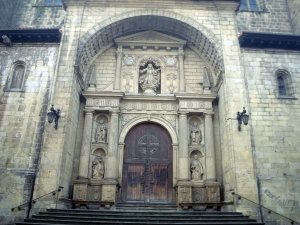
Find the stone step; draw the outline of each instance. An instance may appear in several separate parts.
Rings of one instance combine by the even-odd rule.
[[[265,225],[262,223],[253,222],[245,221],[234,221],[236,222],[228,221],[217,221],[213,222],[203,221],[189,222],[185,222],[183,223],[182,221],[176,222],[171,222],[155,221],[157,222],[149,221],[136,222],[134,221],[119,222],[113,221],[97,221],[99,220],[91,221],[78,221],[72,220],[74,221],[62,220],[57,220],[53,221],[38,219],[40,220],[25,220],[25,222],[17,223],[15,224],[19,225],[23,225],[38,224],[42,225],[49,224],[47,225],[54,224],[62,224],[66,225],[77,224],[98,224],[96,225],[102,224],[100,225],[109,224],[121,225],[128,224],[140,224],[155,225],[159,224],[160,225],[174,224],[191,225],[196,225],[194,224],[203,225],[227,225],[225,224],[232,225]]]
[[[219,225],[223,224],[242,225],[263,225],[263,223],[258,223],[254,220],[242,215],[241,213],[232,212],[194,212],[172,211],[167,212],[165,211],[151,211],[147,210],[141,211],[122,211],[118,210],[114,211],[102,210],[71,210],[49,209],[45,212],[41,212],[29,219],[25,219],[24,222],[16,223],[17,225],[34,224],[46,225],[55,224],[95,224],[112,224],[116,225],[121,224],[150,224],[154,225],[175,224],[190,225],[194,224],[205,225]]]
[[[52,216],[69,215],[75,217],[82,217],[86,216],[95,218],[96,217],[105,218],[114,216],[112,217],[119,218],[117,217],[126,218],[134,217],[139,218],[139,217],[144,218],[169,218],[171,214],[171,216],[176,219],[187,218],[211,218],[213,214],[209,213],[203,213],[199,214],[189,213],[165,214],[161,214],[153,212],[148,212],[146,215],[145,213],[141,214],[133,212],[119,213],[115,213],[105,212],[101,213],[101,214],[96,212],[94,213],[86,213],[83,211],[79,211],[81,212],[40,212],[39,215],[47,215]],[[234,217],[235,218],[249,218],[241,214],[233,215],[223,213],[225,214],[214,214],[214,218],[218,218],[227,219]]]
[[[164,210],[162,211],[173,210],[177,210],[178,206],[175,204],[150,204],[152,203],[144,204],[139,204],[121,203],[117,203],[116,205],[116,209],[119,210],[148,210],[159,211]]]
[[[47,209],[47,212],[51,212],[53,213],[57,212],[62,213],[77,213],[94,214],[98,214],[102,215],[106,214],[121,215],[129,215],[127,214],[142,215],[148,214],[155,215],[180,215],[184,216],[191,215],[215,215],[213,216],[220,215],[239,215],[243,216],[244,215],[240,212],[231,212],[211,211],[182,211],[174,210],[166,212],[165,211],[161,212],[158,212],[154,210],[125,210],[127,211],[120,210],[116,210],[112,211],[108,210],[94,210],[74,209]]]
[[[73,217],[75,216],[62,216],[54,215],[56,216],[50,215],[33,215],[32,219],[36,220],[37,219],[59,220],[73,220],[76,218],[77,221],[91,221],[96,219],[99,221],[113,221],[120,222],[133,221],[142,222],[146,220],[149,221],[157,221],[170,222],[168,223],[180,221],[187,222],[201,221],[202,222],[223,221],[224,221],[224,218],[218,218],[214,217],[206,218],[201,217],[195,218],[186,217],[178,218],[171,217],[167,218],[167,217],[162,218],[158,217],[132,217],[134,216],[128,217],[102,217],[94,218],[96,217],[79,216]],[[238,218],[234,217],[229,217],[231,218],[226,218],[226,221],[230,222],[239,221],[244,221],[255,222],[255,220],[247,218],[239,217]]]

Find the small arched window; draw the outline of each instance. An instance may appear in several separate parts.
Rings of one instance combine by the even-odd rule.
[[[291,77],[288,71],[281,69],[280,69],[276,71],[277,87],[278,97],[281,98],[294,98],[294,91],[292,83]]]
[[[6,88],[7,91],[22,91],[25,77],[25,63],[21,61],[18,61],[13,64],[13,65],[7,81]]]
[[[286,91],[284,81],[285,80],[281,77],[283,76],[278,76],[277,78],[279,93],[279,95],[286,95]]]

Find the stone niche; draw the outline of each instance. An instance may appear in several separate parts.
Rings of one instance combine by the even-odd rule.
[[[115,39],[118,46],[117,52],[122,55],[122,61],[119,68],[120,74],[120,91],[133,94],[136,93],[141,93],[146,95],[161,94],[172,94],[179,91],[184,88],[184,83],[180,84],[180,76],[184,79],[183,68],[183,49],[186,43],[186,41],[167,35],[154,31],[146,31],[143,32]]]

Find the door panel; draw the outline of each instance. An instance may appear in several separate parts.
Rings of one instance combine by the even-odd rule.
[[[145,172],[145,165],[141,164],[128,164],[127,167],[127,191],[126,195],[127,197],[127,201],[137,201],[139,202],[144,201],[143,193],[144,191],[144,181],[143,177]]]
[[[153,202],[167,202],[168,200],[168,190],[169,186],[168,177],[168,166],[166,165],[151,165],[151,190],[150,201]]]
[[[130,202],[135,201],[149,203],[147,202],[166,203],[172,201],[172,191],[173,187],[172,180],[172,144],[171,139],[167,131],[162,127],[156,124],[148,123],[138,125],[131,130],[130,130],[125,140],[124,156],[123,163],[122,202]]]

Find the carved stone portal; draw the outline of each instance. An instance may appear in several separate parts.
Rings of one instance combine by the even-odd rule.
[[[155,93],[157,89],[160,85],[160,68],[155,69],[153,66],[152,62],[149,62],[146,68],[142,68],[139,72],[140,73],[139,82],[141,87],[143,91],[143,93]]]

